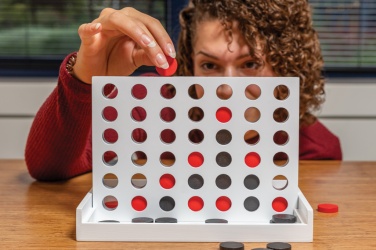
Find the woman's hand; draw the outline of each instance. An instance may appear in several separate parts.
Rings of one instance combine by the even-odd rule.
[[[126,76],[131,74],[139,67],[143,65],[153,66],[154,65],[161,68],[168,68],[168,63],[165,54],[174,58],[176,54],[173,42],[160,22],[154,18],[138,11],[132,8],[126,8],[119,10],[107,8],[102,11],[99,17],[91,23],[83,24],[79,27],[78,32],[81,39],[81,43],[73,73],[76,78],[86,83],[91,84],[92,80],[92,76]]]

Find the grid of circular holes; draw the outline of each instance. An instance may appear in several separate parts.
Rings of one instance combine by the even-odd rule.
[[[116,130],[111,128],[107,129],[103,132],[103,140],[107,143],[111,144],[115,143],[118,139],[118,134]]]
[[[201,121],[204,117],[204,111],[199,107],[193,107],[188,111],[188,115],[189,119],[195,122],[197,122]]]
[[[233,91],[230,85],[226,84],[221,84],[221,85],[217,87],[216,92],[217,97],[222,100],[227,100],[232,97]]]
[[[103,185],[108,188],[115,188],[118,184],[118,178],[115,174],[111,173],[109,173],[105,175],[104,176],[102,180]]]
[[[132,162],[137,166],[142,166],[146,164],[147,160],[147,155],[142,151],[137,151],[133,153],[131,157]]]
[[[147,134],[145,130],[141,128],[137,128],[132,131],[132,137],[133,141],[137,143],[141,143],[145,142],[147,138]]]
[[[167,167],[171,167],[175,163],[176,159],[174,154],[168,151],[163,152],[160,156],[160,161],[163,166]]]
[[[278,145],[285,145],[289,140],[289,136],[287,132],[282,130],[277,131],[274,135],[273,138],[274,143]]]
[[[200,189],[204,184],[204,180],[202,176],[198,174],[195,174],[191,175],[188,179],[188,185],[193,189]]]
[[[231,132],[225,129],[221,129],[223,130],[219,130],[216,134],[216,140],[219,144],[224,145],[228,144],[230,143],[232,139],[232,135]]]
[[[221,189],[226,189],[230,187],[232,182],[230,177],[228,175],[224,174],[219,174],[221,175],[218,175],[215,181],[217,187]]]
[[[216,159],[217,164],[222,167],[226,167],[230,165],[232,161],[232,159],[231,155],[227,152],[221,152],[217,154]]]
[[[289,156],[284,152],[280,152],[276,153],[273,157],[273,162],[276,166],[280,167],[284,167],[288,164],[289,160]]]
[[[256,100],[260,97],[261,93],[261,90],[259,86],[255,84],[250,84],[246,87],[245,92],[245,96],[250,100]]]
[[[175,97],[176,93],[176,88],[174,87],[175,86],[169,83],[164,84],[161,88],[160,91],[161,96],[166,99],[171,99]]]
[[[250,107],[246,109],[244,113],[244,117],[246,121],[253,123],[257,122],[260,119],[261,115],[261,114],[258,108],[254,107]]]
[[[145,120],[147,115],[147,113],[145,109],[143,107],[137,106],[138,107],[134,107],[131,111],[131,117],[134,121],[139,122],[141,122]]]
[[[106,151],[102,156],[103,163],[108,166],[113,166],[118,162],[118,158],[117,154],[113,151]]]
[[[260,141],[260,137],[259,133],[255,130],[248,130],[244,135],[244,139],[245,143],[249,144],[250,145],[255,145]]]
[[[285,176],[281,175],[278,175],[274,177],[272,182],[273,186],[276,190],[284,190],[288,185],[288,180]]]
[[[175,110],[170,107],[166,107],[162,109],[160,113],[160,117],[163,121],[167,122],[171,122],[176,118],[176,114]]]
[[[112,122],[116,120],[118,116],[118,112],[117,111],[114,107],[110,106],[108,106],[104,108],[102,112],[102,117],[105,121]]]
[[[103,207],[107,210],[111,211],[116,209],[118,206],[118,201],[116,197],[110,195],[105,197],[104,197],[102,201]]]
[[[278,108],[273,112],[273,118],[276,122],[281,123],[286,122],[288,119],[289,115],[288,110],[282,107]]]
[[[105,98],[109,99],[113,99],[117,97],[118,93],[118,89],[117,88],[114,84],[110,83],[106,83],[108,84],[105,84],[102,90],[102,94]]]
[[[131,183],[135,188],[140,189],[144,188],[147,184],[147,179],[144,174],[139,173],[134,174],[131,178]]]
[[[142,100],[143,99],[147,96],[147,90],[145,86],[141,84],[136,84],[132,87],[131,92],[132,96],[136,99]]]
[[[188,94],[191,98],[196,100],[201,99],[204,95],[204,88],[199,84],[195,84],[191,85],[188,89]]]
[[[278,100],[286,100],[289,96],[290,92],[289,94],[289,88],[285,85],[279,85],[277,86],[276,86],[273,93],[275,98]]]
[[[197,144],[201,143],[204,139],[204,133],[199,129],[194,129],[189,132],[188,137],[189,141],[195,144]]]

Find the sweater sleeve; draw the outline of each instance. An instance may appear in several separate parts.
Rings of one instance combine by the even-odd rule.
[[[72,53],[64,59],[60,68],[58,82],[56,87],[40,108],[35,117],[28,136],[25,152],[25,159],[30,175],[36,179],[46,181],[52,181],[66,179],[91,171],[92,160],[91,156],[92,152],[91,147],[91,85],[83,83],[71,76],[67,71],[65,66]]]
[[[311,125],[300,128],[299,147],[299,156],[300,160],[342,160],[342,154],[340,142],[339,138],[331,132],[318,120]]]

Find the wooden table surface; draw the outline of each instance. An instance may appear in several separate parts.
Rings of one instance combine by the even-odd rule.
[[[210,250],[219,249],[219,243],[165,243],[143,242],[76,242],[75,237],[75,216],[76,208],[86,194],[91,188],[91,174],[83,175],[64,182],[47,183],[34,181],[29,175],[23,160],[0,160],[0,220],[0,249],[127,249],[138,250],[173,249],[186,250],[191,249]],[[365,249],[376,249],[376,162],[305,161],[300,163],[299,178],[299,186],[314,210],[314,243],[291,243],[293,249],[303,250],[314,249],[322,250]],[[339,212],[334,214],[319,213],[315,210],[320,203],[336,203],[339,207]],[[266,243],[245,243],[245,249],[260,247],[265,247]]]

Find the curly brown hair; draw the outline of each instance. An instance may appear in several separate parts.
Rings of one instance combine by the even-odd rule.
[[[300,124],[310,124],[314,122],[315,118],[312,113],[319,109],[324,100],[324,80],[322,73],[323,60],[317,34],[312,25],[311,10],[307,0],[191,0],[187,7],[181,11],[180,16],[181,31],[178,42],[178,51],[177,58],[179,67],[176,75],[189,76],[194,75],[192,54],[196,28],[200,22],[219,19],[231,38],[232,24],[235,20],[238,24],[238,28],[243,35],[250,49],[250,55],[262,63],[261,55],[265,54],[266,62],[270,64],[276,75],[281,76],[296,76],[300,78]],[[256,52],[257,44],[261,45],[262,53]]]

